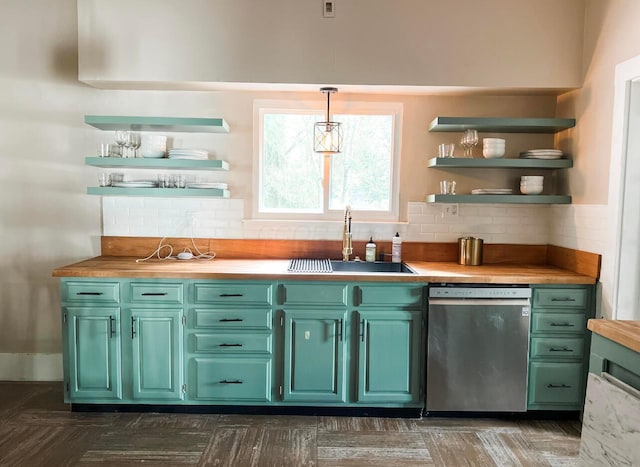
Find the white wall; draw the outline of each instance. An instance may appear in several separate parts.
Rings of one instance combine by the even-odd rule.
[[[593,252],[602,254],[601,296],[600,313],[606,317],[616,317],[612,304],[614,273],[615,243],[602,230],[614,230],[618,214],[618,200],[609,198],[608,193],[617,187],[609,187],[610,164],[612,160],[619,164],[620,155],[612,156],[612,147],[623,148],[622,142],[613,140],[612,131],[615,75],[616,65],[640,54],[640,3],[636,0],[587,0],[585,13],[584,84],[581,89],[561,95],[558,100],[558,117],[572,116],[577,119],[576,128],[558,142],[559,146],[574,154],[574,167],[568,174],[568,190],[574,195],[575,209],[555,209],[552,218],[552,225],[561,227],[553,229],[550,239],[551,243],[569,247],[582,244],[590,245]],[[636,308],[635,312],[624,319],[640,319],[640,309]]]
[[[581,85],[581,59],[584,0],[541,0],[531,1],[493,0],[335,0],[336,17],[322,18],[321,0],[190,0],[186,2],[179,0],[79,0],[80,78],[102,87],[198,88],[210,83],[265,83],[361,85],[450,86],[502,88],[544,88],[571,89]]]

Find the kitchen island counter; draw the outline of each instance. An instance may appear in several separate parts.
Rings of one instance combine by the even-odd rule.
[[[589,319],[587,328],[595,333],[634,351],[640,353],[640,321],[636,320],[617,320],[595,319]]]

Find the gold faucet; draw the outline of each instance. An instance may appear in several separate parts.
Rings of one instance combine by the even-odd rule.
[[[352,220],[351,209],[349,205],[347,205],[345,211],[345,217],[343,229],[343,247],[342,249],[343,261],[349,261],[349,256],[353,253],[352,244],[351,221]]]

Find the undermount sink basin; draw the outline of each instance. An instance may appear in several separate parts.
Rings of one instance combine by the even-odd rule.
[[[332,270],[335,272],[360,272],[365,273],[369,272],[374,273],[397,273],[414,274],[415,272],[404,263],[382,262],[375,262],[353,261],[348,262],[336,260],[332,260],[331,263]]]

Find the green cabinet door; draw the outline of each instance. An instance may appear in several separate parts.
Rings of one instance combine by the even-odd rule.
[[[284,311],[285,328],[284,333],[284,383],[283,400],[288,401],[325,402],[346,402],[345,381],[345,338],[346,310],[311,310]]]
[[[358,388],[357,395],[359,403],[383,402],[396,403],[400,402],[415,403],[420,402],[421,373],[421,347],[422,325],[421,312],[397,310],[390,311],[376,310],[360,310],[358,314]]]
[[[132,397],[138,401],[167,400],[181,400],[183,396],[182,387],[183,334],[182,329],[182,310],[146,309],[148,310],[135,309],[130,312],[129,321],[132,345],[132,368],[133,378]]]
[[[120,357],[120,308],[80,307],[65,307],[62,312],[67,325],[66,334],[67,340],[65,344],[68,354],[69,398],[75,402],[120,400],[122,397]]]

